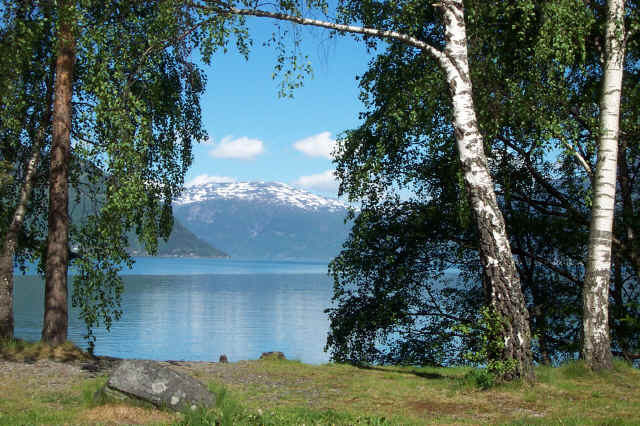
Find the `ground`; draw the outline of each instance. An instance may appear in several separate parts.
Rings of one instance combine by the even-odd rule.
[[[337,364],[311,365],[293,361],[271,359],[225,363],[203,362],[164,362],[168,366],[187,373],[206,383],[227,402],[212,413],[201,413],[201,419],[138,406],[93,401],[93,394],[106,380],[110,371],[119,360],[111,358],[94,359],[82,356],[55,356],[50,354],[28,355],[26,360],[5,354],[0,363],[0,424],[166,424],[227,423],[219,419],[232,418],[231,424],[574,424],[640,424],[640,371],[617,361],[615,372],[607,374],[590,373],[581,362],[572,362],[559,368],[539,367],[537,371],[538,380],[535,385],[509,384],[483,390],[476,386],[468,368],[423,368],[401,367],[365,368]]]

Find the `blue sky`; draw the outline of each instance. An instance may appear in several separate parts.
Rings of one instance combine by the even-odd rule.
[[[251,17],[248,22],[254,43],[248,62],[232,48],[227,54],[216,53],[210,66],[203,64],[208,80],[206,92],[201,99],[203,122],[209,136],[209,141],[194,146],[194,162],[185,179],[186,184],[215,180],[256,181],[280,181],[324,195],[337,196],[337,186],[331,172],[334,168],[329,155],[334,140],[341,131],[359,126],[358,113],[364,109],[358,98],[359,90],[355,77],[365,72],[371,55],[367,54],[364,44],[350,37],[330,38],[327,31],[321,29],[301,28],[303,39],[302,51],[308,55],[313,67],[313,77],[306,77],[303,87],[295,90],[293,99],[278,97],[279,81],[271,79],[277,54],[273,48],[262,46],[274,30],[274,21]]]

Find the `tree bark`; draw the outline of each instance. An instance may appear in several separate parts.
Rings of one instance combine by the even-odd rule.
[[[455,135],[467,193],[471,201],[480,241],[480,255],[484,269],[487,298],[494,309],[504,321],[503,341],[504,347],[500,353],[490,354],[493,359],[517,361],[515,371],[507,372],[500,378],[506,380],[522,378],[528,381],[534,380],[533,359],[530,344],[531,337],[528,313],[522,292],[519,279],[507,237],[504,219],[498,206],[483,147],[483,141],[479,131],[472,96],[472,87],[469,75],[463,1],[459,0],[442,0],[437,5],[442,9],[445,26],[446,45],[444,52],[421,40],[398,32],[346,25],[255,9],[237,9],[227,2],[220,0],[210,0],[211,11],[216,13],[255,16],[288,21],[303,25],[313,26],[393,40],[415,47],[436,58],[446,75],[453,99]]]
[[[13,253],[16,246],[9,241],[10,236],[7,235],[0,254],[0,340],[11,339],[14,337],[13,293]]]
[[[445,70],[453,100],[455,135],[467,193],[470,200],[477,228],[480,245],[480,254],[485,276],[485,293],[491,305],[504,321],[502,336],[504,346],[501,353],[488,354],[495,360],[517,360],[516,370],[512,372],[505,372],[503,379],[522,378],[528,380],[534,380],[533,361],[530,345],[531,338],[529,317],[516,268],[507,236],[504,218],[498,206],[492,179],[489,173],[481,135],[479,131],[472,95],[472,85],[469,74],[465,20],[462,1],[442,1],[442,7],[445,26],[445,59],[440,61]]]
[[[13,260],[17,244],[18,235],[23,225],[29,200],[31,196],[35,174],[40,158],[40,151],[45,135],[44,129],[49,118],[48,114],[38,131],[34,141],[30,158],[27,164],[24,180],[21,188],[20,197],[10,225],[7,230],[0,254],[0,339],[10,339],[14,337],[13,292]]]
[[[48,236],[46,254],[45,295],[45,306],[42,336],[42,341],[55,346],[64,343],[67,339],[68,318],[67,283],[67,275],[69,256],[68,240],[69,230],[68,203],[68,171],[70,155],[70,135],[72,120],[72,95],[73,73],[75,58],[75,43],[69,16],[69,3],[60,6],[63,18],[59,26],[56,64],[56,68],[50,172],[49,201]]]
[[[587,266],[583,291],[583,338],[582,355],[588,366],[594,370],[612,369],[612,363],[608,318],[609,291],[611,268],[611,249],[615,199],[620,102],[623,72],[624,44],[624,0],[608,0],[606,39],[606,55],[600,111],[600,131],[596,172],[594,182],[594,194],[589,239]]]

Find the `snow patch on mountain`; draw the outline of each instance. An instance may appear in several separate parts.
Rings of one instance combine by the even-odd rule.
[[[280,182],[214,182],[189,186],[184,189],[182,196],[173,202],[179,206],[217,199],[237,199],[283,205],[288,205],[307,210],[321,210],[338,211],[347,209],[347,205],[339,200],[322,197]]]

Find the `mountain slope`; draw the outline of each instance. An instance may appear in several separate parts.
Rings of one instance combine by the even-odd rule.
[[[213,247],[208,243],[199,238],[181,224],[178,220],[174,220],[173,227],[169,238],[166,242],[160,238],[158,245],[158,249],[157,256],[172,257],[201,257],[224,258],[229,257],[227,254]],[[139,241],[134,236],[131,240],[130,248],[131,254],[135,256],[144,256],[148,255]]]
[[[239,183],[213,183],[188,187],[174,205],[174,214],[187,228],[209,243],[225,251],[235,258],[274,259],[317,259],[326,260],[337,256],[351,226],[344,223],[347,206],[338,201],[318,196],[282,183],[243,182]]]
[[[227,254],[213,247],[208,243],[199,238],[186,228],[174,216],[174,224],[170,237],[166,242],[160,239],[158,243],[158,256],[185,257],[229,257]],[[70,215],[73,223],[81,223],[85,222],[87,216],[95,213],[96,207],[89,202],[86,197],[81,196],[77,197],[76,191],[72,188],[71,192]],[[130,244],[129,251],[132,255],[146,256],[147,254],[133,231],[128,234]]]

